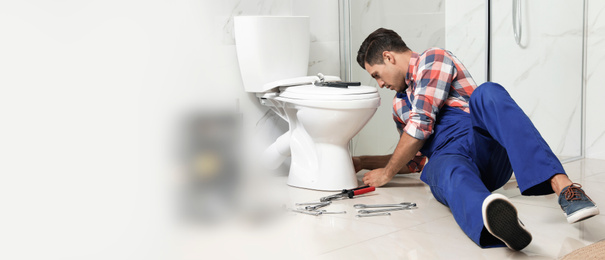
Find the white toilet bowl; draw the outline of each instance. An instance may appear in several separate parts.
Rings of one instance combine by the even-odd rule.
[[[285,118],[289,123],[290,129],[286,135],[289,139],[290,152],[292,157],[288,181],[289,185],[297,187],[319,190],[337,190],[353,188],[358,186],[357,180],[348,147],[349,141],[358,133],[374,114],[380,104],[380,98],[375,87],[363,86],[350,86],[346,88],[325,87],[310,84],[302,86],[281,87],[279,94],[271,98],[276,106],[281,108]],[[277,145],[283,145],[283,142],[276,142]],[[279,150],[285,150],[284,146]]]
[[[234,29],[239,66],[245,91],[256,95],[262,104],[268,106],[285,120],[289,122],[290,129],[265,150],[263,156],[266,166],[273,169],[277,168],[288,156],[292,156],[288,184],[292,186],[318,190],[339,190],[357,187],[357,181],[348,147],[348,143],[372,117],[380,103],[380,98],[376,88],[366,86],[330,87],[314,83],[340,81],[340,78],[332,76],[307,76],[310,40],[309,17],[263,16],[239,16],[234,18]]]

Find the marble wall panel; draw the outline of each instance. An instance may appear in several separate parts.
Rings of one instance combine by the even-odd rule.
[[[587,0],[588,4],[587,24],[588,28],[587,49],[587,58],[586,62],[587,66],[586,91],[586,157],[591,158],[605,160],[605,117],[602,113],[603,109],[601,105],[605,96],[605,16],[603,12],[605,11],[605,2],[597,0]]]
[[[339,5],[338,0],[293,0],[292,13],[294,15],[310,16],[310,22],[311,40],[309,66],[308,75],[315,75],[319,73],[326,75],[332,75],[339,76],[340,72],[340,63],[339,26]]]
[[[556,75],[543,66],[550,56],[561,55],[562,41],[566,41],[569,46],[565,49],[568,54],[562,54],[573,61],[569,71],[564,73],[563,82],[570,80],[569,75],[573,72],[576,83],[579,67],[578,58],[581,47],[578,38],[580,25],[579,14],[583,1],[567,1],[563,7],[559,7],[560,3],[556,1],[547,3],[545,10],[530,13],[532,17],[538,16],[556,20],[551,25],[565,20],[567,25],[557,27],[568,31],[555,32],[546,30],[535,36],[536,30],[530,27],[536,24],[528,17],[529,13],[524,13],[524,19],[530,19],[523,29],[527,33],[531,33],[532,45],[545,41],[550,43],[543,47],[544,52],[541,56],[523,55],[523,62],[518,63],[517,78],[512,81],[513,85],[506,86],[521,100],[522,106],[532,119],[536,121],[539,129],[556,152],[563,157],[578,155],[580,139],[580,108],[577,104],[578,96],[577,84],[569,82],[559,88],[559,93],[571,93],[570,112],[558,114],[559,120],[552,120],[551,124],[546,123],[547,119],[536,118],[545,116],[547,108],[537,112],[547,102],[542,98],[531,101],[529,96],[525,99],[513,88],[522,88],[515,85],[526,80],[535,74],[543,73]],[[605,125],[600,112],[600,97],[605,96],[604,87],[605,53],[601,50],[605,49],[605,18],[602,14],[605,7],[605,2],[596,0],[586,0],[587,5],[586,72],[585,86],[586,94],[586,114],[585,129],[586,139],[585,154],[587,158],[605,159]],[[446,2],[446,48],[452,50],[466,63],[474,76],[474,64],[467,61],[469,57],[474,60],[475,55],[466,53],[479,51],[477,47],[465,48],[477,44],[477,35],[471,35],[481,29],[469,21],[485,18],[481,12],[460,16],[449,14],[462,12],[471,6],[471,10],[485,1],[478,0],[456,0]],[[495,44],[494,48],[504,45],[511,45],[512,25],[511,8],[509,1],[493,1],[493,10],[503,10],[493,16],[499,20],[493,22],[494,30],[505,36]],[[533,10],[538,9],[525,3],[524,7]],[[498,55],[507,55],[498,49],[494,49]],[[531,96],[537,96],[536,90],[530,90]],[[559,60],[560,64],[569,64],[569,61]],[[548,24],[537,25],[543,30]],[[552,18],[558,12],[559,18]],[[466,30],[474,26],[475,30]],[[551,98],[560,98],[551,94]],[[554,86],[554,81],[547,84]],[[535,40],[538,36],[543,40]],[[526,45],[531,43],[526,39]]]
[[[381,27],[387,28],[396,31],[413,51],[420,52],[431,47],[445,47],[445,1],[436,0],[426,1],[417,1],[407,0],[403,1],[389,0],[368,0],[364,1],[351,1],[351,40],[352,80],[361,82],[365,85],[378,87],[376,81],[371,78],[368,73],[356,63],[356,53],[364,39],[372,32]],[[373,118],[369,122],[352,141],[352,150],[354,155],[383,154],[391,154],[398,141],[399,136],[392,118],[392,100],[395,94],[392,90],[378,89],[382,99],[381,104]]]
[[[501,1],[492,1],[492,10],[503,10],[492,13],[492,81],[502,84],[530,118],[554,152],[562,158],[571,157],[580,155],[581,130],[580,119],[582,71],[582,46],[583,12],[582,1],[521,1],[523,5],[522,17],[523,21],[521,46],[516,45],[512,28],[512,1]]]
[[[486,81],[486,8],[484,0],[447,0],[445,5],[446,11],[445,31],[446,33],[445,48],[451,51],[457,57],[461,60],[473,77],[476,83],[480,84]]]

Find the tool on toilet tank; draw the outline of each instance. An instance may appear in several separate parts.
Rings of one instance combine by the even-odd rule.
[[[323,202],[331,201],[331,200],[343,198],[353,198],[354,196],[364,194],[375,190],[375,187],[367,186],[357,187],[359,188],[349,189],[345,189],[340,193],[320,198],[320,201]]]

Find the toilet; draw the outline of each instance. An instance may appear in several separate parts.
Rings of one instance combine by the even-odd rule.
[[[358,184],[348,146],[351,139],[361,130],[374,114],[380,104],[380,97],[375,87],[343,83],[339,77],[319,74],[315,76],[307,76],[310,40],[309,25],[309,17],[297,16],[238,16],[234,20],[236,47],[239,65],[245,91],[256,95],[260,102],[289,123],[289,130],[263,151],[262,158],[266,167],[274,169],[280,166],[287,157],[292,157],[287,184],[296,187],[316,190],[333,191],[355,188]]]

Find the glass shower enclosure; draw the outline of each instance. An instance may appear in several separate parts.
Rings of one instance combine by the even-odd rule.
[[[368,34],[380,27],[392,29],[399,33],[412,51],[421,52],[431,47],[440,47],[452,51],[467,67],[477,83],[492,81],[503,85],[533,122],[553,151],[564,162],[575,160],[583,157],[584,143],[584,105],[586,0],[432,0],[424,1],[402,0],[340,0],[341,77],[345,80],[358,81],[365,85],[377,86],[376,82],[355,62],[358,47]],[[398,136],[391,114],[392,100],[395,93],[389,90],[380,89],[382,103],[375,116],[351,142],[352,155],[391,154],[397,142]]]

